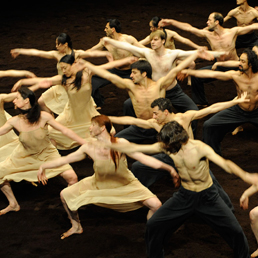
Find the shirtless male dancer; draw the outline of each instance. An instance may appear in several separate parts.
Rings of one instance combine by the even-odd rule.
[[[248,5],[247,0],[237,0],[236,2],[238,6],[230,11],[228,13],[224,19],[224,23],[230,19],[235,17],[237,24],[237,26],[244,27],[252,24],[258,20],[258,11],[254,8]],[[244,35],[239,35],[236,40],[236,49],[241,48],[247,48],[247,47],[251,48],[255,45],[258,44],[258,37],[257,35],[254,31]]]
[[[106,34],[106,36],[115,40],[143,47],[133,36],[121,33],[121,22],[117,19],[108,19],[104,30]],[[122,59],[133,55],[130,52],[119,49],[111,45],[104,44],[102,37],[98,44],[88,50],[107,50],[111,54],[113,59],[116,60]],[[101,106],[104,104],[104,100],[99,91],[99,87],[100,88],[107,85],[111,82],[96,75],[92,77],[92,96],[97,106]],[[125,65],[120,67],[108,70],[122,78],[130,78],[131,71],[130,69],[130,65]]]
[[[238,60],[239,58],[236,51],[235,44],[237,36],[246,34],[253,31],[258,29],[258,23],[250,25],[243,27],[224,28],[223,23],[224,19],[222,14],[214,12],[209,15],[207,23],[207,27],[203,29],[198,29],[187,23],[180,22],[172,19],[163,19],[159,22],[159,26],[163,27],[168,25],[172,25],[186,31],[188,31],[200,37],[206,38],[210,46],[213,51],[226,51],[227,54],[216,59],[219,61],[234,60]],[[192,97],[195,103],[201,106],[205,106],[209,104],[205,95],[204,87],[204,83],[214,81],[214,79],[204,79],[196,78],[192,77],[191,87],[192,93]],[[231,69],[222,67],[217,67],[217,71],[226,71]],[[212,65],[199,69],[211,69]]]

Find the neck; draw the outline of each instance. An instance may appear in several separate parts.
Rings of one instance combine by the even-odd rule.
[[[166,50],[164,46],[164,45],[159,48],[155,50],[155,53],[160,56],[162,56]]]
[[[115,32],[112,36],[111,38],[115,40],[119,40],[119,38],[120,38],[122,34],[121,33],[117,33]]]
[[[96,138],[96,139],[103,142],[110,142],[110,135],[106,130],[102,132],[98,135],[94,137]]]
[[[240,9],[244,11],[248,11],[246,10],[249,9],[249,6],[247,2],[245,2],[240,5]]]

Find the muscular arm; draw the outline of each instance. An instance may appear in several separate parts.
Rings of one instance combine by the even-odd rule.
[[[110,119],[112,123],[126,125],[135,125],[142,128],[148,129],[153,128],[153,124],[152,119],[148,120],[144,120],[142,119],[129,116],[116,117],[114,116],[109,116],[109,120]]]
[[[198,29],[187,23],[177,21],[173,19],[162,19],[159,23],[159,27],[164,27],[170,25],[174,26],[178,28],[192,33],[200,37],[206,37],[207,30],[202,29]]]
[[[231,29],[235,29],[236,30],[236,34],[239,35],[243,35],[248,33],[254,30],[258,30],[258,23],[254,23],[254,24],[242,27],[235,27]]]

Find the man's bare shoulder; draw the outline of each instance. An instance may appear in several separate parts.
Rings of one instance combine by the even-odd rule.
[[[136,40],[137,42],[136,38],[131,35],[125,34],[121,34],[121,38],[120,36],[119,41],[122,41],[127,42],[131,44],[133,44]]]

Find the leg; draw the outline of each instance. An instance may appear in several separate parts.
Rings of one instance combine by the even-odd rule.
[[[166,201],[153,215],[147,222],[146,227],[146,231],[145,238],[147,249],[147,254],[148,258],[160,258],[164,257],[163,250],[163,245],[169,236],[179,228],[184,222],[188,218],[193,215],[193,199],[190,192],[190,194],[187,193],[189,192],[181,187],[178,192],[174,193],[173,197]]]
[[[73,234],[79,234],[83,233],[83,229],[80,223],[79,216],[77,211],[71,211],[68,207],[62,195],[62,192],[64,191],[61,191],[60,195],[62,203],[63,203],[64,208],[66,211],[71,222],[72,226],[69,230],[61,235],[61,239],[67,238],[68,237]]]
[[[218,194],[217,190],[213,185],[211,187],[199,193],[199,202],[196,208],[196,214],[209,225],[218,233],[219,233],[228,244],[232,248],[234,252],[234,257],[243,258],[250,257],[248,243],[245,235],[239,223],[234,215],[221,198]]]
[[[71,170],[64,171],[64,172],[60,174],[66,181],[68,183],[68,187],[69,186],[77,182],[78,182],[78,178],[77,175],[73,169],[69,169]]]
[[[255,207],[255,208],[251,210],[249,215],[251,224],[251,228],[254,235],[256,239],[256,240],[258,244],[258,207]],[[257,257],[258,255],[258,247],[256,251],[252,253],[251,257]]]
[[[158,198],[157,197],[153,197],[151,198],[150,198],[142,202],[143,204],[144,205],[149,208],[149,211],[147,215],[147,220],[149,220],[152,216],[162,205],[162,204]]]
[[[137,161],[132,164],[131,171],[140,182],[145,186],[149,188],[149,187],[157,181],[164,177],[168,176],[170,177],[169,173],[167,171],[154,169],[143,164],[138,161]],[[165,163],[174,167],[174,163],[173,161],[167,154],[163,153],[158,153],[160,154],[153,155],[153,157]]]
[[[7,181],[5,181],[1,186],[1,190],[5,195],[9,202],[9,204],[6,208],[1,210],[0,213],[0,215],[3,215],[11,211],[19,211],[20,209],[20,207],[14,195],[9,182]]]

